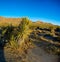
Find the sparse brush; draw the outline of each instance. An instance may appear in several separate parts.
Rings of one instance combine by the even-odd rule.
[[[9,42],[12,47],[14,48],[18,48],[18,44],[16,40],[15,42],[15,38],[14,35],[12,35]]]
[[[52,42],[47,39],[44,38],[44,36],[48,36],[48,37],[51,36],[51,37],[54,37],[56,31],[59,31],[60,29],[58,26],[57,27],[51,24],[47,24],[47,23],[41,23],[41,22],[31,22],[31,21],[29,21],[29,19],[26,18],[21,18],[21,22],[18,22],[18,25],[15,24],[14,22],[13,23],[14,23],[13,25],[10,22],[6,26],[5,25],[4,26],[2,25],[2,27],[1,27],[1,36],[0,36],[0,40],[2,44],[6,43],[6,40],[7,40],[7,42],[10,46],[13,47],[13,48],[18,49],[20,47],[20,50],[22,50],[23,51],[24,50],[26,52],[27,49],[29,49],[30,47],[34,47],[34,43],[32,42],[32,40],[31,40],[31,42],[28,40],[29,39],[29,36],[31,34],[31,32],[33,32],[31,36],[31,39],[33,39],[34,41],[36,41],[36,42],[39,41],[43,47],[44,45],[41,43],[41,40],[44,43],[43,41],[47,41],[47,42],[45,42],[45,44],[49,42],[52,44]],[[60,49],[58,49],[58,47],[55,47],[54,45],[53,46],[50,46],[51,45],[47,46],[48,48],[51,48],[51,50],[48,49],[51,52],[57,53],[60,52]],[[59,37],[57,37],[57,40],[60,42],[60,36]],[[42,34],[42,36],[38,36],[38,34]],[[48,32],[46,31],[48,29]],[[43,34],[46,34],[46,35],[43,35]],[[55,44],[55,45],[58,45],[58,44]],[[19,21],[20,19],[18,19]],[[37,29],[39,29],[37,30]],[[56,29],[56,31],[55,30]],[[59,32],[58,33],[59,34]],[[44,33],[42,34],[42,33]],[[1,23],[0,23],[1,24]],[[14,24],[15,24],[15,25]],[[14,25],[14,26],[13,26]],[[58,35],[57,35],[58,36]],[[46,45],[45,46],[46,46]]]

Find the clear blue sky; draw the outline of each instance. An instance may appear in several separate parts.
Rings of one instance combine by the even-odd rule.
[[[39,20],[44,20],[42,21],[51,23],[55,24],[60,25],[60,0],[0,0],[0,16],[11,17],[28,17],[34,21],[35,19],[35,21],[41,19]]]

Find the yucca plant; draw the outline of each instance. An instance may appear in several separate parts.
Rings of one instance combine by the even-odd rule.
[[[26,18],[22,18],[22,20],[18,27],[19,31],[17,38],[18,39],[18,43],[19,45],[25,42],[25,41],[28,37],[29,33],[30,35],[31,30],[29,28],[30,21]]]
[[[14,35],[13,34],[10,38],[10,42],[9,42],[11,46],[11,47],[16,48],[18,48],[18,45],[16,40],[15,39]]]

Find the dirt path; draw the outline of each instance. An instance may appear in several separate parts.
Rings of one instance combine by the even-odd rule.
[[[26,58],[25,59],[26,61],[24,62],[58,62],[58,56],[50,54],[50,55],[47,53],[42,49],[38,47],[28,50],[28,54],[26,54]],[[6,49],[2,50],[0,48],[0,62],[22,62],[23,57],[22,59],[21,56],[18,52],[13,52],[13,51],[9,49],[5,50]]]
[[[28,53],[28,58],[30,62],[58,62],[58,56],[50,54],[50,55],[40,48],[36,47],[37,48],[31,49]]]

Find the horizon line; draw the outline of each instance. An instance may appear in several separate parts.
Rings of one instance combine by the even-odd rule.
[[[60,24],[57,23],[57,24],[56,23],[56,20],[53,20],[45,18],[34,17],[24,16],[0,16],[0,17],[7,18],[25,18],[25,17],[29,19],[34,22],[41,21],[45,23],[49,23],[54,25],[58,25],[60,26]],[[51,21],[55,21],[55,23],[53,22]]]

